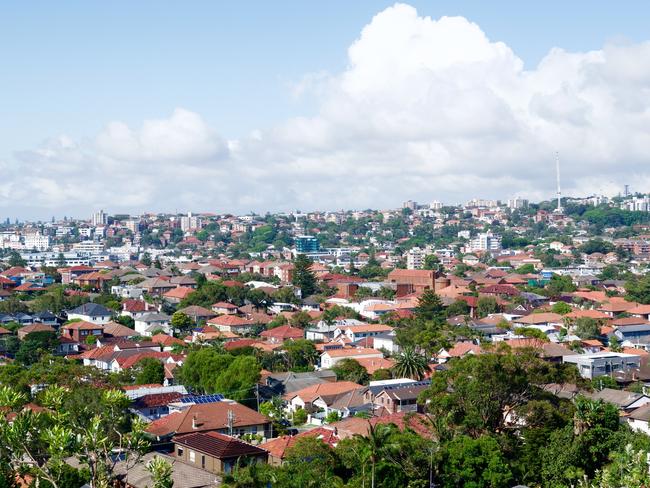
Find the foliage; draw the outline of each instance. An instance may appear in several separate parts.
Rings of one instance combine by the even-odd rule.
[[[292,281],[293,285],[300,289],[303,297],[309,296],[315,293],[317,289],[316,278],[314,274],[311,270],[312,262],[308,257],[303,254],[299,254],[294,261],[294,265]]]
[[[495,297],[480,297],[477,302],[476,313],[479,318],[485,317],[491,314],[499,313],[499,306]]]
[[[600,335],[600,324],[598,320],[588,317],[580,317],[575,321],[574,332],[577,336],[584,340],[589,339],[597,339]]]
[[[433,290],[425,290],[418,300],[418,304],[414,311],[417,318],[424,320],[435,320],[444,316],[444,307],[440,298]]]
[[[25,365],[30,365],[38,361],[43,356],[54,352],[58,345],[58,340],[54,332],[46,331],[37,331],[26,335],[22,341],[16,355],[16,360]]]
[[[191,318],[184,313],[179,311],[178,311],[173,314],[170,322],[172,327],[181,331],[186,331],[190,329],[195,325]]]
[[[297,372],[313,370],[314,365],[319,361],[319,355],[312,341],[302,339],[287,342],[283,345],[284,357],[287,368],[291,371]]]
[[[565,315],[572,312],[572,307],[568,304],[565,302],[559,301],[555,303],[554,303],[552,307],[551,306],[551,311],[556,314]]]
[[[174,483],[172,477],[172,465],[162,458],[158,456],[154,456],[147,464],[146,468],[152,477],[153,484],[151,488],[172,488]]]
[[[365,384],[368,382],[369,376],[365,368],[359,364],[359,362],[353,359],[347,358],[336,363],[332,368],[332,369],[336,374],[338,381],[349,381],[360,384]]]
[[[641,277],[635,277],[628,280],[625,285],[626,293],[626,299],[644,304],[650,304],[650,274],[647,274]]]
[[[144,358],[137,362],[134,367],[135,379],[135,383],[139,385],[154,384],[163,384],[165,376],[164,373],[164,366],[162,362],[154,358],[148,357],[150,358]]]
[[[397,378],[408,378],[418,380],[422,380],[428,370],[428,362],[425,356],[419,353],[412,347],[404,347],[401,351],[395,358],[395,364],[393,368],[393,375]]]

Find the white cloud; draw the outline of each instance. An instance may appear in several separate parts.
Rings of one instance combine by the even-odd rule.
[[[553,196],[555,150],[561,151],[563,186],[568,192],[612,191],[626,182],[641,192],[650,181],[648,124],[650,120],[650,44],[612,44],[587,53],[571,53],[556,47],[534,69],[525,70],[522,60],[504,43],[491,40],[477,25],[461,17],[423,18],[409,5],[397,4],[375,15],[348,50],[348,65],[344,72],[307,74],[292,88],[296,97],[309,93],[321,103],[316,116],[291,118],[266,131],[256,130],[238,140],[224,141],[198,114],[177,108],[169,118],[145,121],[139,129],[114,121],[92,141],[52,140],[36,150],[19,152],[14,164],[5,164],[11,181],[0,185],[0,205],[51,208],[65,207],[87,213],[91,207],[136,211],[186,209],[224,211],[357,208],[393,206],[405,199],[459,201],[473,196],[504,197],[517,194],[537,198]]]

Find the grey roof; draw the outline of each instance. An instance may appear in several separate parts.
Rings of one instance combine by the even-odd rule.
[[[403,383],[396,383],[385,385],[377,385],[369,386],[368,388],[373,395],[375,396],[383,391],[391,392],[400,391],[402,390],[407,391],[410,389],[421,387],[426,387],[430,386],[431,382],[430,380],[420,381],[421,382],[406,381]]]
[[[110,316],[114,313],[108,309],[104,306],[100,304],[89,302],[69,311],[68,310],[68,314],[75,314],[93,316]]]
[[[137,488],[147,488],[153,486],[153,481],[150,474],[146,468],[147,464],[156,456],[160,457],[172,465],[172,478],[174,488],[204,488],[220,486],[222,482],[217,475],[182,462],[176,458],[168,455],[156,452],[151,452],[144,455],[135,466],[129,467],[128,474],[128,485]],[[127,475],[125,462],[121,461],[116,464],[115,471],[122,480]],[[66,460],[68,464],[76,468],[82,467],[77,459],[71,458]]]
[[[645,396],[645,395],[628,391],[605,388],[599,391],[595,391],[587,396],[595,400],[602,400],[624,408]]]
[[[621,326],[617,327],[617,331],[623,334],[636,333],[641,332],[650,333],[650,325],[642,324],[638,325]]]
[[[629,414],[629,418],[637,420],[646,421],[646,422],[650,421],[650,404],[647,404],[635,409]]]
[[[170,321],[171,317],[165,314],[156,312],[148,313],[137,319],[138,322],[153,322]]]

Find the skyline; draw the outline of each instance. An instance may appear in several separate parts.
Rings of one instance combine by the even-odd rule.
[[[254,1],[243,7],[209,7],[199,2],[189,9],[137,7],[124,16],[124,4],[105,6],[64,5],[47,21],[53,6],[34,13],[4,6],[4,36],[20,43],[3,42],[8,71],[2,104],[5,114],[0,156],[4,177],[0,185],[0,214],[21,219],[48,219],[50,214],[80,217],[103,207],[119,212],[177,211],[249,212],[392,207],[407,199],[458,202],[472,197],[548,199],[555,193],[554,152],[561,152],[563,194],[616,193],[628,182],[633,192],[648,188],[647,153],[648,92],[650,75],[642,60],[650,58],[650,46],[642,29],[650,8],[639,2],[636,15],[626,18],[604,6],[587,19],[576,5],[562,11],[551,28],[537,30],[558,4],[550,4],[523,21],[522,9],[508,3],[512,17],[505,19],[474,4],[409,2],[414,5],[366,2],[352,8],[339,2],[314,12],[291,1],[274,10]],[[204,59],[214,51],[215,41],[221,41],[218,60]],[[255,5],[250,19],[242,20],[242,10]],[[105,22],[104,30],[97,30],[99,18]],[[24,32],[36,32],[27,43]]]

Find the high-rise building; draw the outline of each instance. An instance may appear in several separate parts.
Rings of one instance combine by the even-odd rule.
[[[417,210],[417,202],[410,200],[407,201],[403,203],[403,208],[412,210],[413,211]]]
[[[191,211],[187,216],[181,217],[180,222],[181,231],[185,232],[190,230],[194,230],[202,228],[202,222],[200,218],[192,215]]]
[[[517,197],[510,199],[507,202],[507,207],[511,209],[515,209],[526,208],[528,205],[528,200]]]
[[[91,218],[92,224],[94,227],[107,225],[108,221],[108,217],[106,213],[102,210],[99,211],[94,213]]]
[[[320,248],[320,244],[317,238],[313,236],[303,235],[301,236],[296,236],[294,240],[295,245],[296,253],[301,254],[306,254],[315,253],[319,252]]]
[[[424,264],[425,255],[425,251],[418,247],[414,247],[409,250],[406,254],[407,262],[407,269],[421,269]]]
[[[439,201],[435,200],[432,202],[431,202],[429,206],[431,210],[439,210],[443,207],[443,203]]]
[[[500,235],[489,232],[479,234],[471,239],[468,247],[470,252],[477,251],[490,251],[497,252],[501,250],[502,246],[502,238]]]

